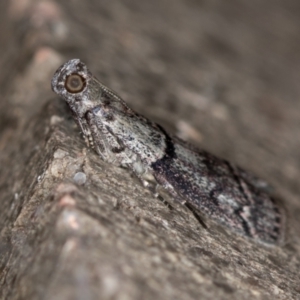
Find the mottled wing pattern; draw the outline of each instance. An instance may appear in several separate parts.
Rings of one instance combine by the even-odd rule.
[[[239,233],[255,239],[260,240],[268,244],[280,243],[283,237],[283,215],[280,209],[271,196],[264,190],[245,180],[247,177],[252,178],[252,175],[246,176],[247,172],[231,165],[230,163],[204,151],[193,151],[192,147],[187,147],[186,143],[181,143],[178,139],[173,149],[169,149],[168,154],[153,165],[154,170],[158,174],[157,178],[158,182],[162,178],[163,184],[166,185],[166,179],[169,186],[171,186],[178,195],[189,203],[198,210],[210,216],[214,219]]]

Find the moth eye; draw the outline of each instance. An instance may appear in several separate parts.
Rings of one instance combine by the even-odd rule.
[[[70,74],[66,79],[65,83],[65,87],[69,93],[78,93],[82,91],[85,87],[86,86],[86,82],[84,78],[81,76],[77,74]]]

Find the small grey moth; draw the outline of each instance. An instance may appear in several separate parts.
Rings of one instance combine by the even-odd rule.
[[[117,95],[97,80],[79,59],[72,59],[60,67],[53,76],[52,83],[52,90],[63,98],[69,106],[89,145],[93,147],[103,160],[118,166],[122,166],[129,169],[146,184],[149,179],[154,181],[161,187],[165,189],[178,200],[205,214],[239,234],[250,238],[260,243],[272,245],[282,243],[284,236],[285,215],[282,209],[268,193],[267,184],[249,173],[203,150],[198,150],[175,137],[170,136],[162,127],[135,112]]]

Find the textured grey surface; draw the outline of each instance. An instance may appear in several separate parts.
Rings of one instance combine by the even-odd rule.
[[[298,1],[193,1],[137,1],[69,1],[63,4],[49,1],[10,1],[0,4],[1,41],[0,110],[0,299],[154,299],[300,299],[299,274],[300,261],[299,224],[300,203],[299,170],[300,76],[299,5]],[[251,170],[272,183],[282,198],[289,213],[287,241],[283,247],[265,248],[228,232],[206,219],[207,230],[201,227],[190,212],[166,198],[174,206],[172,210],[155,198],[123,169],[112,167],[100,161],[96,154],[87,149],[67,109],[50,91],[50,77],[62,62],[73,57],[80,57],[104,83],[118,92],[133,108],[165,126],[171,132],[180,134],[195,144]],[[76,184],[73,177],[79,172],[86,174],[86,182],[82,185]]]

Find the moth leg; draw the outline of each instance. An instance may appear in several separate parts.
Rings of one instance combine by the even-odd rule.
[[[197,209],[196,209],[191,205],[187,202],[186,201],[185,205],[192,213],[196,219],[203,228],[207,229],[207,226],[202,219],[201,215],[199,213],[198,215]]]
[[[104,127],[97,123],[97,120],[92,112],[89,112],[86,117],[87,117],[88,131],[87,129],[84,133],[88,140],[90,146],[92,146],[104,161],[106,161],[115,165],[119,165],[122,158],[118,158],[118,156],[123,156],[118,154],[122,153],[122,149],[115,139]],[[115,149],[113,151],[109,149]]]
[[[198,214],[196,209],[189,203],[180,196],[168,182],[166,179],[159,175],[156,175],[155,178],[159,184],[157,185],[160,187],[161,187],[172,195],[175,201],[179,202],[180,204],[185,206],[193,215],[198,222],[203,228],[207,229],[207,227],[205,223],[203,221],[201,215]]]

